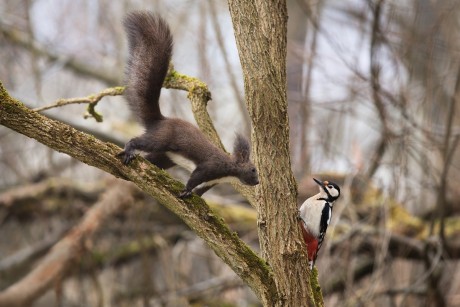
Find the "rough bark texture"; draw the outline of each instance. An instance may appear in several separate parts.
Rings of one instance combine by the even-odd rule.
[[[69,126],[48,118],[28,109],[20,102],[10,97],[0,81],[0,124],[36,140],[55,150],[65,153],[87,164],[98,168],[119,177],[133,182],[141,189],[153,197],[183,220],[197,235],[203,239],[224,262],[250,286],[261,301],[266,302],[276,295],[276,290],[272,274],[265,261],[258,257],[236,234],[231,232],[222,219],[218,217],[200,197],[194,196],[185,200],[177,198],[183,186],[169,177],[166,172],[162,171],[142,158],[137,158],[128,166],[124,165],[116,155],[122,149],[112,144],[103,142],[87,134],[80,132]]]
[[[315,306],[323,304],[320,289],[315,285],[315,296],[313,292],[308,269],[308,262],[297,224],[296,184],[291,169],[289,146],[289,126],[287,108],[286,81],[286,58],[287,12],[285,1],[270,1],[228,0],[234,27],[244,78],[246,100],[253,127],[254,158],[260,174],[260,184],[257,189],[257,200],[259,237],[264,258],[269,259],[277,285],[278,295],[273,302],[264,302],[264,306]]]

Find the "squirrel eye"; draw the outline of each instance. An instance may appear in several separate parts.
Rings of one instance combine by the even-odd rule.
[[[257,171],[255,170],[257,169],[253,168],[250,170],[254,173]]]

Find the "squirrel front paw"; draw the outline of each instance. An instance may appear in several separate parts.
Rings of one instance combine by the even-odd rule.
[[[136,154],[124,151],[122,151],[116,155],[121,158],[123,163],[126,165],[128,164],[135,158]]]

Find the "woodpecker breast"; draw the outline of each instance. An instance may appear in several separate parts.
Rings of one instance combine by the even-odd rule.
[[[308,199],[304,202],[300,208],[300,217],[302,220],[306,229],[309,233],[317,238],[321,238],[322,229],[322,225],[329,225],[332,215],[332,206],[326,201],[317,198],[316,194],[315,196]]]

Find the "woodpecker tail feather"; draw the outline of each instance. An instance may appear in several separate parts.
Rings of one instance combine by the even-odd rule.
[[[299,222],[302,233],[303,238],[305,242],[307,248],[307,252],[309,261],[310,269],[312,269],[315,263],[317,257],[318,247],[318,239],[314,236],[309,233],[304,224],[303,220],[299,220]]]

